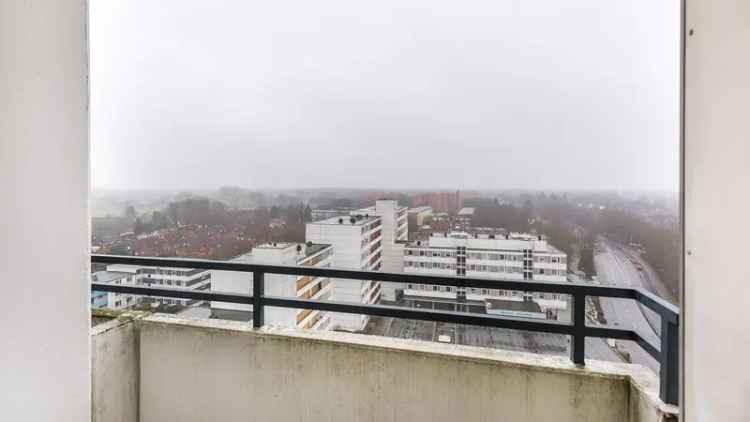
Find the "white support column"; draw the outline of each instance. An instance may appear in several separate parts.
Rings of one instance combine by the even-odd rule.
[[[687,0],[686,79],[685,183],[686,187],[685,214],[686,243],[684,301],[684,422],[718,421],[750,421],[750,366],[747,361],[750,354],[750,272],[747,265],[750,211],[750,0]]]
[[[90,421],[90,382],[88,257],[89,239],[88,190],[88,62],[86,32],[87,4],[84,0],[39,1],[0,0],[0,300],[0,419],[10,421]]]

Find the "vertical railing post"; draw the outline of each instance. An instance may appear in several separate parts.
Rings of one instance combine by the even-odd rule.
[[[665,315],[661,315],[661,330],[660,365],[660,397],[662,401],[668,404],[677,405],[679,401],[679,329],[678,320],[670,320]]]
[[[263,326],[264,322],[264,305],[263,301],[264,291],[264,273],[261,271],[253,271],[253,324],[254,328],[259,328]]]
[[[581,293],[574,293],[572,296],[572,316],[573,334],[571,335],[570,352],[573,363],[577,365],[585,365],[585,301],[586,295]]]

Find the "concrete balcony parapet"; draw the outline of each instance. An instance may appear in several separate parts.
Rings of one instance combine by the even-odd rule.
[[[319,332],[276,327],[253,329],[250,323],[216,320],[191,320],[163,314],[122,316],[95,328],[92,340],[94,367],[94,421],[192,421],[219,420],[225,422],[254,420],[305,421],[463,421],[655,422],[676,420],[677,409],[661,402],[658,396],[658,379],[648,369],[635,365],[588,360],[585,367],[577,367],[566,358],[482,348],[336,332]]]

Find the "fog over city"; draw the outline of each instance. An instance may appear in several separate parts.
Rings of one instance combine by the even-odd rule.
[[[627,2],[592,0],[440,1],[428,0],[362,2],[342,1],[158,1],[131,0],[126,2],[94,1],[90,3],[92,184],[98,188],[203,189],[230,184],[250,188],[470,188],[676,190],[678,181],[678,1],[631,0]]]

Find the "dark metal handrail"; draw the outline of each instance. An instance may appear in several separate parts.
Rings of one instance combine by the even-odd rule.
[[[253,273],[253,295],[206,292],[173,288],[162,288],[104,283],[92,283],[92,290],[151,296],[235,303],[253,305],[253,325],[257,328],[263,326],[263,308],[267,306],[349,313],[511,329],[569,335],[571,336],[571,360],[578,365],[585,365],[585,337],[606,338],[634,341],[660,363],[660,397],[665,403],[678,404],[678,357],[679,310],[674,305],[643,289],[573,283],[554,283],[426,275],[364,271],[318,267],[268,265],[193,259],[139,257],[91,254],[91,262],[102,264],[123,264],[147,267],[182,268],[244,272]],[[264,295],[264,276],[268,274],[307,276],[449,286],[468,288],[485,288],[531,292],[566,294],[572,296],[572,322],[527,320],[474,313],[406,308],[396,306],[361,304],[271,296]],[[657,348],[633,330],[605,327],[591,327],[585,325],[585,300],[587,296],[632,299],[651,309],[661,317],[661,342]]]

